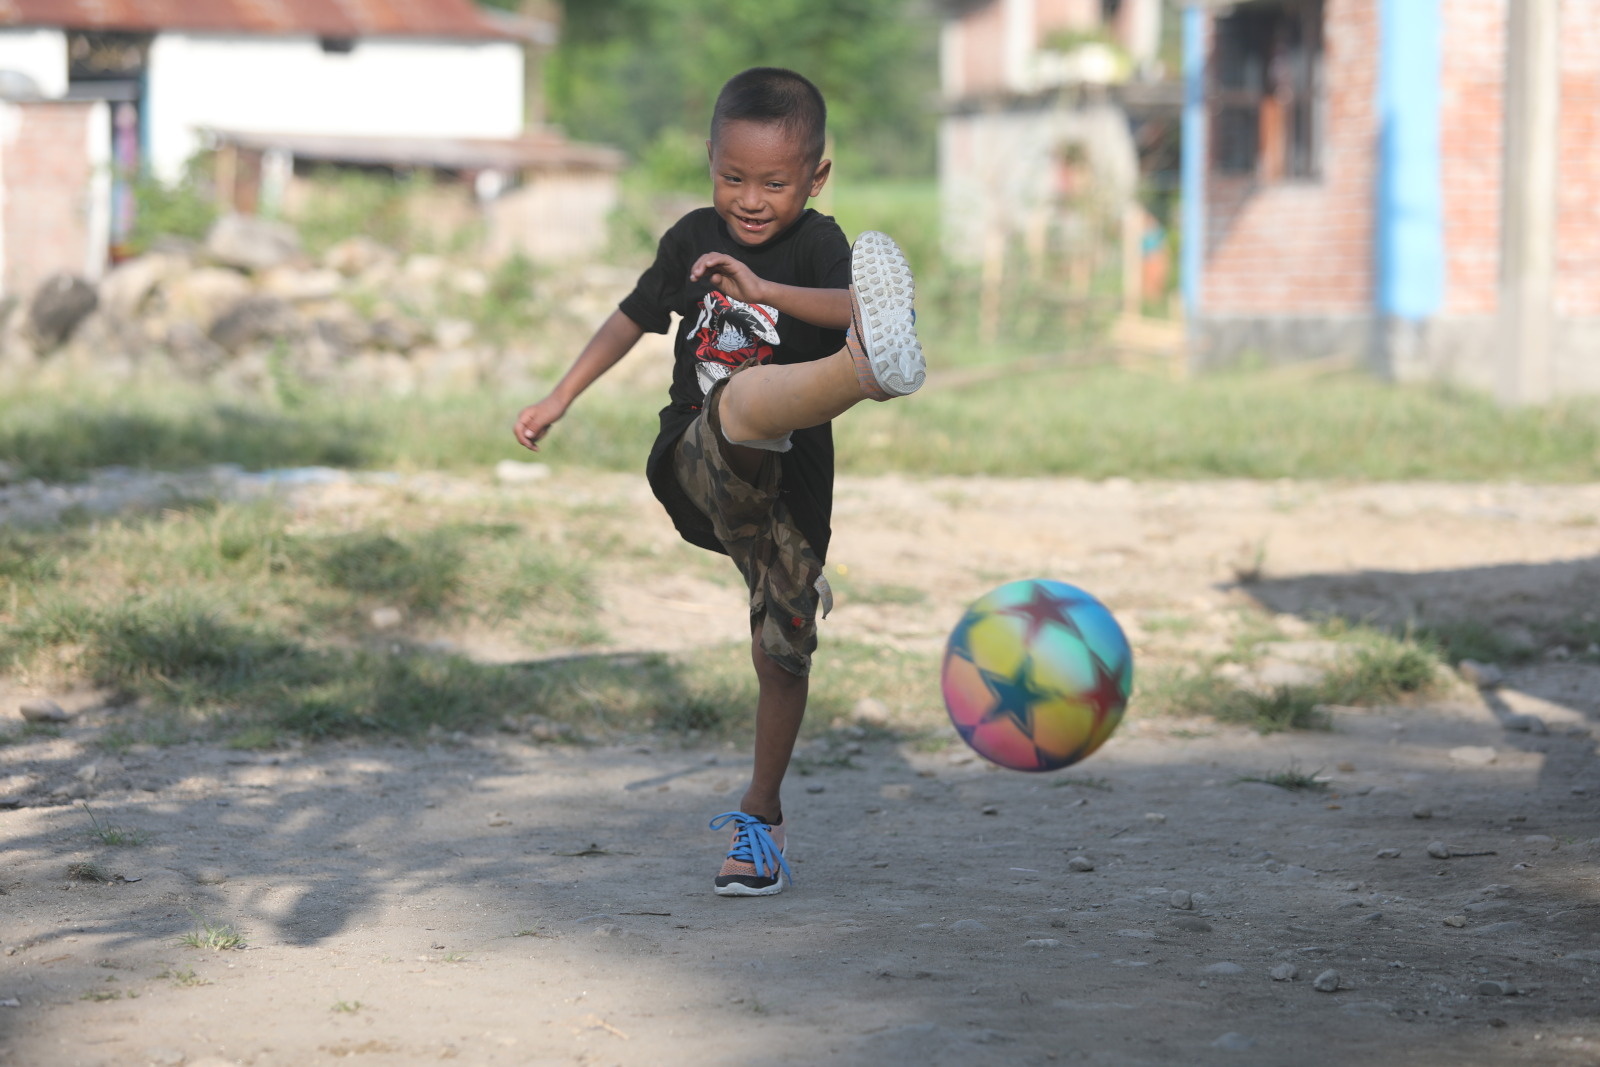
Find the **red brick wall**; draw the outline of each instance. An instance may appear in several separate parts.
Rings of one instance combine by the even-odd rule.
[[[1444,316],[1492,314],[1496,311],[1499,269],[1506,0],[1443,0],[1442,75],[1440,126],[1446,268]]]
[[[1561,110],[1558,185],[1557,251],[1555,299],[1558,314],[1577,317],[1600,315],[1600,5],[1591,0],[1564,0],[1561,9]]]
[[[1375,0],[1325,0],[1324,79],[1328,92],[1322,143],[1322,177],[1317,180],[1289,180],[1267,183],[1210,172],[1207,177],[1207,265],[1201,304],[1205,313],[1261,315],[1307,314],[1358,315],[1370,311],[1374,282],[1373,211],[1376,150],[1375,109],[1378,62],[1378,12]]]
[[[84,273],[89,232],[88,205],[92,167],[88,152],[89,124],[95,103],[46,102],[11,105],[0,130],[0,183],[4,183],[0,223],[4,228],[4,271],[0,286],[5,293],[26,297],[41,280],[60,270]]]

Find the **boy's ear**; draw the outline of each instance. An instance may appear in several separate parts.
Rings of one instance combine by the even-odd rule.
[[[809,196],[816,197],[821,191],[831,173],[831,159],[823,159],[818,164],[813,175]]]

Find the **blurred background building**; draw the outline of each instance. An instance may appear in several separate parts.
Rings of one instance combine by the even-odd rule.
[[[1276,360],[1357,357],[1399,380],[1436,379],[1488,389],[1513,402],[1600,390],[1600,7],[1590,0],[1266,0],[1231,4],[1200,0],[1187,8],[1190,166],[1186,174],[1186,291],[1196,362],[1210,367],[1257,355]]]
[[[615,199],[619,153],[569,142],[543,124],[542,59],[556,41],[558,23],[547,16],[486,11],[469,0],[408,0],[392,3],[291,3],[280,0],[176,0],[158,5],[121,0],[10,0],[0,7],[0,292],[15,293],[62,269],[98,278],[132,224],[131,182],[142,173],[175,182],[198,152],[215,150],[216,196],[236,211],[272,213],[296,195],[295,180],[314,167],[345,166],[427,174],[443,189],[435,214],[448,226],[487,212],[490,248],[499,255],[518,250],[546,260],[594,252]]]

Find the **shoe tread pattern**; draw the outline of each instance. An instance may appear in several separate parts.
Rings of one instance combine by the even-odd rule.
[[[926,377],[925,362],[914,326],[914,280],[908,261],[894,241],[886,235],[871,230],[858,236],[852,259],[852,279],[859,316],[858,333],[878,384],[890,395],[905,396],[920,388]]]

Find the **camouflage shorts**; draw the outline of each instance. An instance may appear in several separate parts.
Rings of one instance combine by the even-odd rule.
[[[733,472],[723,451],[724,441],[717,411],[726,377],[709,391],[700,415],[684,433],[673,455],[677,481],[694,504],[710,518],[717,537],[744,576],[750,592],[749,610],[753,628],[759,625],[761,644],[768,656],[793,675],[807,675],[817,643],[816,620],[819,605],[825,614],[831,604],[820,561],[779,496],[781,468],[777,453],[766,453],[754,485]]]

